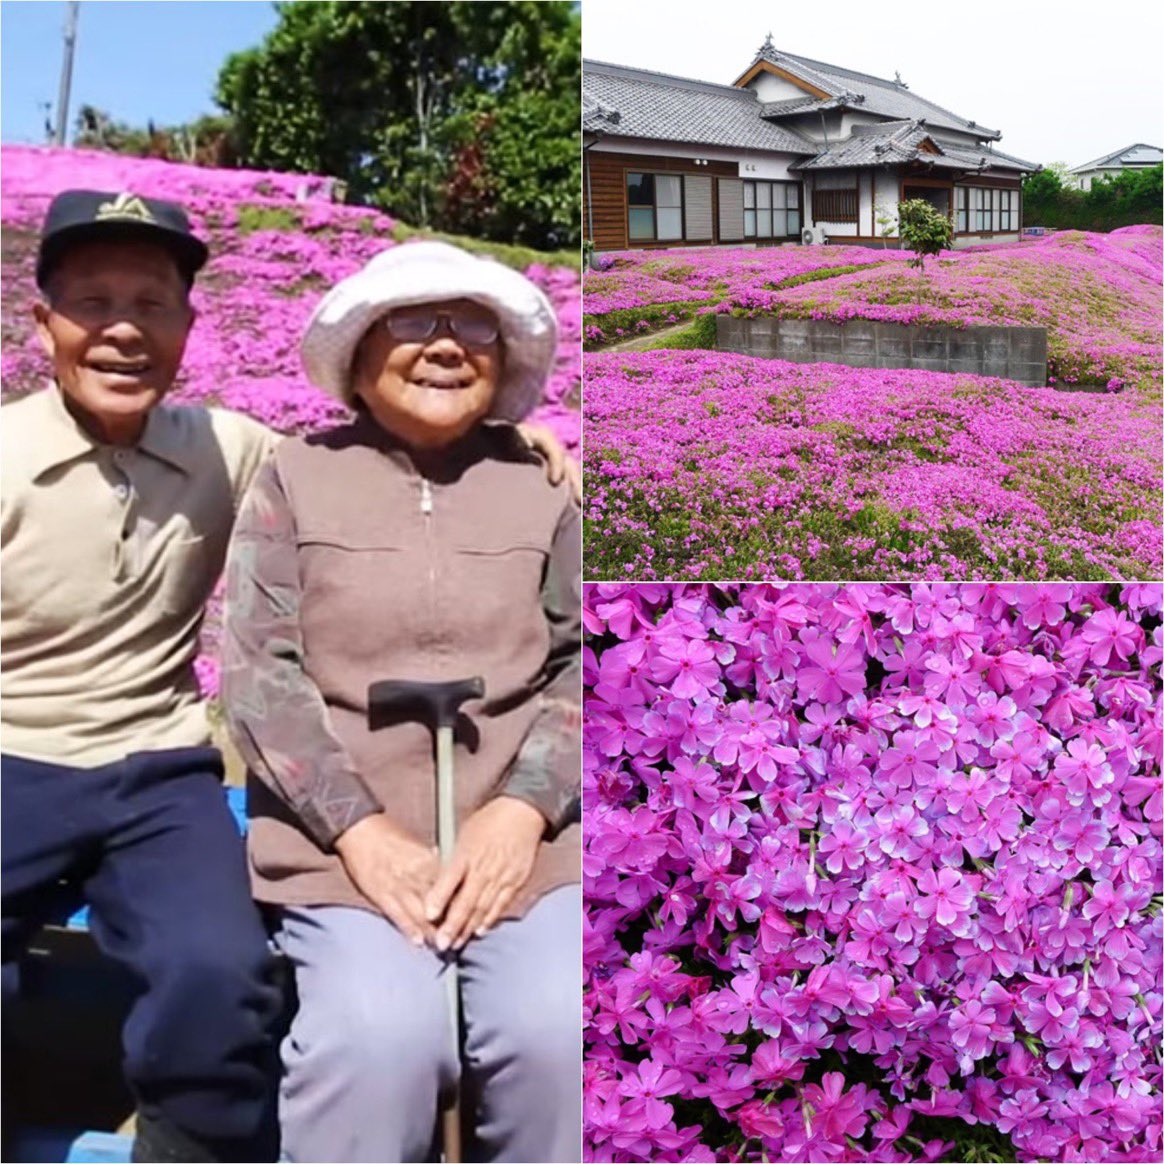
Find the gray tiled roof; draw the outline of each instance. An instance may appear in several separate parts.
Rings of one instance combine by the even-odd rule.
[[[834,104],[834,99],[830,98],[822,100],[809,95],[799,98],[793,98],[775,102],[760,103],[759,113],[761,117],[774,117],[794,113],[813,112],[817,110]]]
[[[582,97],[582,122],[583,130],[589,132],[603,133],[613,130],[621,119],[620,113],[615,109],[597,100],[590,94],[584,91]]]
[[[817,152],[818,147],[794,131],[759,117],[760,103],[752,91],[587,60],[584,69],[584,96],[594,105],[588,121],[584,112],[584,129],[609,135],[783,152],[805,155]],[[596,112],[597,105],[618,113],[617,122]]]
[[[1164,154],[1160,148],[1141,143],[1138,143],[1072,168],[1067,172],[1076,173],[1082,172],[1095,168],[1135,165],[1148,166],[1160,164]]]
[[[937,168],[963,171],[990,168],[1033,170],[1037,167],[984,147],[971,148],[956,145],[934,138],[928,126],[918,120],[855,126],[850,137],[837,142],[812,158],[794,165],[797,170],[821,170],[871,166],[920,161],[928,162]],[[936,154],[921,151],[919,147],[927,138],[940,152]]]
[[[986,139],[1001,137],[998,132],[981,127],[911,93],[903,85],[776,51],[767,42],[753,63],[766,59],[828,94],[825,98],[806,96],[775,102],[759,102],[755,91],[589,60],[583,63],[583,129],[605,137],[621,137],[724,146],[797,154],[805,158],[796,169],[824,169],[909,162],[919,158],[918,144],[933,131],[956,130]],[[821,145],[779,122],[785,116],[849,106],[889,120],[853,128],[852,136],[821,150]],[[940,155],[920,154],[942,168],[966,171],[988,167],[1032,171],[1039,167],[982,145],[951,144],[933,137]]]
[[[865,98],[860,107],[868,112],[880,114],[895,119],[922,119],[934,127],[956,129],[984,138],[1000,138],[998,131],[979,126],[915,94],[903,85],[895,82],[775,50],[765,44],[752,63],[765,59],[834,96],[850,91]]]
[[[960,161],[977,168],[983,158],[988,163],[986,168],[1033,172],[1041,168],[1038,164],[1021,159],[996,149],[974,148],[959,144],[953,144],[935,140],[945,155],[953,161]]]
[[[837,142],[807,161],[797,164],[796,168],[801,170],[842,168],[868,166],[910,161],[917,157],[919,144],[929,136],[927,129],[917,121],[896,121],[874,126],[857,126],[850,137]]]

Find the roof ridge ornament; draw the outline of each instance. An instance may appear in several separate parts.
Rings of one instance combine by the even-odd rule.
[[[895,75],[894,84],[904,89],[909,89],[909,85],[903,81],[900,72],[895,70]]]
[[[769,31],[763,43],[758,51],[758,56],[763,57],[771,55],[775,55],[776,51],[774,45],[771,32]]]

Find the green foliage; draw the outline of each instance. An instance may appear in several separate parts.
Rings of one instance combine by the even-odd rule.
[[[300,225],[300,217],[295,211],[287,207],[256,204],[241,204],[238,211],[238,230],[241,235],[247,235],[259,230],[295,231]]]
[[[513,245],[439,231],[418,229],[398,222],[392,232],[393,239],[399,243],[412,238],[435,239],[452,243],[472,253],[491,257],[519,271],[523,271],[534,263],[557,267],[568,267],[575,270],[579,269],[579,250],[570,248],[549,252],[535,250],[529,247]]]
[[[1025,178],[1023,185],[1023,224],[1044,226],[1059,229],[1078,229],[1092,231],[1110,231],[1124,226],[1140,224],[1162,224],[1164,217],[1162,202],[1164,168],[1159,165],[1144,170],[1130,170],[1097,179],[1086,192],[1065,184],[1063,175],[1053,166]]]
[[[910,261],[912,265],[924,270],[925,255],[937,255],[941,250],[951,248],[953,227],[949,218],[925,199],[911,199],[898,204],[899,232],[903,245],[915,253],[916,258]]]
[[[220,73],[215,100],[234,117],[243,164],[282,170],[325,173],[345,180],[355,200],[374,203],[397,217],[418,225],[548,249],[576,245],[579,238],[580,163],[578,145],[580,55],[579,14],[571,4],[521,2],[379,3],[327,0],[313,4],[278,3],[279,23],[259,47],[231,55]]]
[[[845,275],[869,270],[882,264],[878,263],[866,263],[820,268],[803,272],[786,278],[777,283],[767,284],[768,289],[779,290]]]
[[[90,148],[139,157],[152,157],[173,161],[223,167],[237,164],[233,119],[221,115],[201,117],[190,123],[160,128],[150,120],[144,128],[113,120],[109,114],[95,106],[83,104],[77,114],[72,143],[79,148]]]
[[[587,350],[643,335],[659,327],[664,327],[691,317],[698,309],[708,305],[703,301],[678,301],[666,303],[652,304],[616,310],[600,314],[583,314],[583,330],[590,326],[599,326],[605,335],[600,342],[588,341],[583,345]],[[637,326],[644,321],[650,327],[644,328]],[[619,329],[624,333],[620,336]]]
[[[681,329],[662,335],[655,341],[643,345],[641,350],[669,349],[674,350],[715,350],[717,345],[716,318],[714,312],[696,316],[692,323]]]

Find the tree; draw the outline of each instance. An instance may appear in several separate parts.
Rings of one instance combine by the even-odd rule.
[[[1023,225],[1038,225],[1055,228],[1106,231],[1139,223],[1161,223],[1162,168],[1157,166],[1139,171],[1124,171],[1113,176],[1104,176],[1095,180],[1087,191],[1064,185],[1055,169],[1051,167],[1026,177],[1023,184]]]
[[[472,229],[489,237],[545,247],[578,240],[579,17],[568,3],[364,3],[351,0],[326,0],[315,4],[278,4],[279,23],[259,47],[229,57],[220,74],[215,100],[234,118],[243,164],[285,170],[325,173],[346,180],[354,199],[372,202],[413,224],[448,229]]]
[[[952,225],[949,217],[924,199],[912,199],[898,203],[899,233],[904,245],[915,253],[916,258],[909,262],[924,271],[924,259],[926,255],[937,255],[943,249],[949,249],[952,241]]]
[[[91,105],[82,105],[77,115],[73,140],[75,146],[140,157],[151,157],[215,167],[229,167],[237,164],[237,154],[233,142],[233,126],[229,118],[220,116],[203,116],[188,124],[166,127],[156,126],[151,118],[144,129],[115,121],[108,113]]]

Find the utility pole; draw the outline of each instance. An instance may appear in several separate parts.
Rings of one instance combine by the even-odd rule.
[[[75,44],[78,20],[79,0],[68,0],[64,32],[64,50],[57,108],[55,143],[59,147],[65,144]]]

